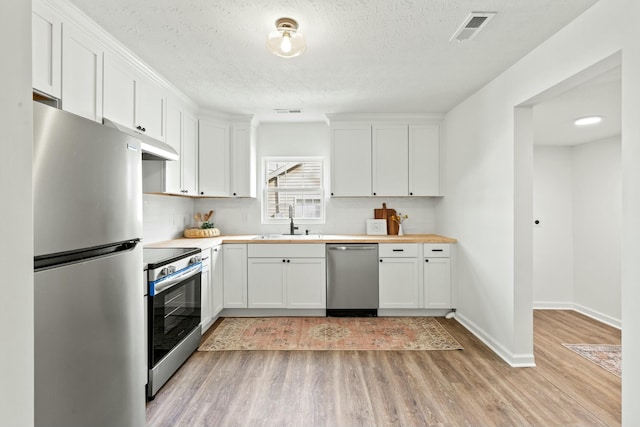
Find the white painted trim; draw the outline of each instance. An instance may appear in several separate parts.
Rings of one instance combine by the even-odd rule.
[[[325,114],[330,123],[342,122],[383,123],[390,123],[390,122],[406,124],[423,124],[427,123],[432,124],[440,124],[444,119],[444,114],[436,113],[426,113],[422,114],[418,113],[410,113],[406,114],[400,113],[347,113],[343,114]]]
[[[569,310],[577,312],[600,322],[621,330],[622,328],[622,322],[621,320],[591,309],[582,305],[569,302],[534,302],[533,306],[534,310]]]
[[[620,330],[622,329],[622,323],[621,319],[617,319],[610,316],[583,306],[579,304],[573,304],[574,308],[572,309],[588,317],[606,324]]]
[[[544,302],[533,302],[533,309],[536,310],[574,310],[574,304],[570,302],[554,302],[546,301]]]
[[[457,310],[455,319],[465,328],[479,339],[508,364],[512,367],[535,367],[534,354],[514,354],[510,352],[500,344],[497,340],[475,324],[458,311]]]

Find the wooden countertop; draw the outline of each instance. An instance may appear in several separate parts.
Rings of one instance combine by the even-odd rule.
[[[228,235],[210,238],[181,238],[149,244],[144,246],[151,247],[197,247],[204,249],[212,247],[222,243],[236,243],[269,244],[278,243],[293,244],[355,243],[456,243],[457,240],[449,237],[433,234],[410,234],[401,236],[391,235],[324,235],[296,238],[289,238],[285,235],[280,235],[276,238],[269,238],[269,235]],[[264,238],[256,239],[260,236],[264,236]]]

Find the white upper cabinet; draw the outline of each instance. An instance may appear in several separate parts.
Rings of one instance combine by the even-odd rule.
[[[230,174],[231,196],[238,197],[256,197],[256,166],[254,141],[251,137],[251,127],[250,123],[233,123],[231,134],[231,163]]]
[[[197,119],[192,115],[183,111],[182,122],[182,141],[180,154],[180,158],[182,169],[182,186],[181,193],[189,196],[193,196],[197,195],[197,142],[198,134],[197,130],[198,124]]]
[[[123,62],[118,59],[112,53],[106,52],[104,58],[104,82],[103,113],[104,117],[122,125],[132,128],[134,127],[135,115],[134,107],[135,103],[136,79],[134,70]]]
[[[218,197],[229,196],[230,190],[230,173],[229,175],[230,165],[229,126],[225,123],[209,120],[201,120],[199,122],[199,147],[198,151],[199,189],[199,194],[202,196]]]
[[[62,43],[61,39],[62,29],[61,19],[55,14],[53,10],[37,1],[33,1],[32,20],[32,83],[35,90],[56,98],[61,98],[61,49]]]
[[[439,126],[434,124],[432,125],[427,124],[423,125],[409,125],[409,196],[440,196],[440,149]]]
[[[166,137],[165,120],[165,108],[166,100],[162,89],[150,80],[136,73],[132,66],[126,64],[111,53],[105,53],[104,68],[104,117],[123,125],[129,127],[161,141],[165,141]]]
[[[175,161],[169,161],[165,162],[164,188],[161,191],[175,194],[181,194],[182,186],[182,157],[181,153],[182,133],[182,125],[183,109],[179,103],[168,100],[166,111],[166,143],[170,145],[180,156],[179,160]]]
[[[62,88],[61,92],[62,104],[62,109],[98,122],[102,122],[103,108],[102,96],[103,82],[103,47],[98,41],[86,33],[78,29],[72,24],[64,23],[62,30]]]
[[[371,125],[340,125],[331,128],[331,196],[338,197],[353,197],[372,196],[371,170],[372,166]]]
[[[135,128],[149,136],[164,142],[165,138],[164,120],[165,100],[164,94],[161,88],[150,80],[140,76],[136,81],[135,104]]]
[[[408,129],[408,125],[385,125],[373,125],[372,164],[372,195],[377,196],[408,196],[408,170],[409,160]]]
[[[373,120],[369,123],[344,121],[340,120],[331,125],[331,197],[349,197],[378,196],[387,197],[420,196],[440,196],[440,145],[438,124],[423,123],[408,117],[405,122],[400,117],[398,121]]]

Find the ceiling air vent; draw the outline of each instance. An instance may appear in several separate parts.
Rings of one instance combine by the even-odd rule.
[[[450,39],[450,41],[456,41],[460,42],[470,40],[477,36],[477,35],[496,14],[496,12],[472,12],[467,16],[462,24]]]
[[[274,111],[278,114],[295,114],[302,113],[302,109],[275,109]]]

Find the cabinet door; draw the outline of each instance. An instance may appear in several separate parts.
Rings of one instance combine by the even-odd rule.
[[[211,259],[210,268],[212,295],[212,316],[215,317],[222,311],[224,302],[223,299],[223,276],[222,245],[219,245],[211,249]]]
[[[285,284],[285,269],[287,264],[286,259],[276,258],[250,258],[248,261],[248,308],[282,308],[286,307]]]
[[[103,116],[115,122],[128,127],[133,128],[134,122],[135,89],[136,85],[135,72],[132,70],[111,54],[105,53],[104,60],[104,86],[103,109]]]
[[[418,263],[417,259],[411,258],[381,258],[379,265],[379,304],[380,308],[420,308],[420,289],[418,277]]]
[[[181,194],[182,186],[181,180],[182,176],[181,168],[182,158],[181,152],[182,148],[182,118],[183,114],[181,106],[176,102],[167,102],[166,121],[166,141],[170,146],[176,150],[180,157],[178,161],[168,161],[164,162],[165,171],[164,178],[164,192],[176,194]]]
[[[372,171],[373,181],[373,195],[380,196],[408,196],[408,128],[406,125],[374,125],[373,128]]]
[[[425,260],[423,273],[424,275],[424,308],[443,308],[448,309],[452,308],[451,287],[450,258],[429,258]]]
[[[224,244],[223,267],[224,301],[224,308],[247,308],[247,248],[246,244]]]
[[[326,264],[324,258],[292,258],[287,264],[286,279],[287,308],[296,309],[322,309],[326,308]]]
[[[440,196],[440,153],[439,130],[438,125],[409,125],[409,195],[418,196]]]
[[[199,194],[205,196],[229,196],[229,130],[227,125],[211,121],[199,120],[198,148]]]
[[[182,178],[181,193],[186,195],[197,196],[197,120],[191,114],[183,113],[182,120],[182,135],[181,156]]]
[[[232,166],[230,171],[231,175],[231,195],[238,197],[256,197],[256,178],[255,149],[251,140],[251,129],[249,124],[234,124],[232,128],[231,145],[231,162]]]
[[[201,333],[204,334],[212,324],[213,316],[213,307],[211,282],[210,265],[203,266],[201,277]],[[205,256],[210,257],[210,256],[203,253],[203,260]]]
[[[32,9],[32,80],[33,88],[48,95],[58,98],[61,98],[61,34],[62,28],[61,21],[58,16],[54,14],[53,10],[37,1],[33,1]]]
[[[164,117],[165,105],[165,99],[161,88],[146,78],[139,76],[136,81],[135,116],[135,128],[142,131],[147,135],[161,141],[165,141]]]
[[[62,45],[62,109],[97,122],[102,122],[103,47],[97,41],[87,34],[70,24],[63,24]]]
[[[338,197],[347,197],[372,196],[371,177],[372,160],[371,155],[371,125],[355,125],[353,126],[336,127],[331,129],[331,196]]]

